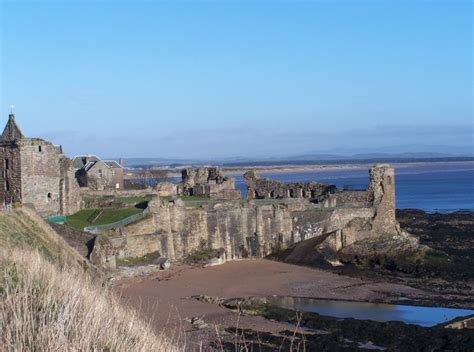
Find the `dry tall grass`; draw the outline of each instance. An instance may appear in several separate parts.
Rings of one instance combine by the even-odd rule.
[[[60,268],[45,260],[37,253],[27,251],[15,250],[8,253],[4,251],[0,253],[0,338],[1,344],[0,351],[171,351],[175,351],[179,349],[163,336],[157,336],[148,325],[139,319],[133,311],[125,309],[111,291],[97,287],[87,275],[71,267]]]

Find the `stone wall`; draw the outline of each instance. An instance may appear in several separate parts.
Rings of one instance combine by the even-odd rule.
[[[80,191],[81,195],[94,197],[95,196],[103,196],[126,197],[142,197],[149,196],[158,195],[154,189],[150,188],[145,189],[141,190],[118,190],[114,189],[96,190],[92,190],[85,188],[81,188]]]
[[[172,260],[180,259],[195,250],[201,248],[203,243],[212,248],[222,248],[226,251],[227,257],[232,259],[253,256],[264,256],[281,245],[282,241],[291,241],[292,222],[290,213],[285,205],[273,205],[259,206],[243,205],[239,202],[226,202],[207,207],[187,207],[180,201],[165,202],[157,199],[149,203],[152,218],[143,221],[141,225],[137,224],[123,228],[122,232],[126,236],[128,247],[127,252],[133,256],[142,256],[152,248]],[[151,240],[154,244],[148,247],[143,242],[149,243]],[[154,233],[150,233],[150,228],[154,228]],[[136,246],[130,246],[133,242]]]
[[[9,204],[21,201],[21,166],[20,149],[17,143],[13,142],[0,142],[0,203],[5,203]]]
[[[72,167],[72,161],[64,156],[60,161],[61,167],[60,196],[61,201],[60,208],[60,213],[63,215],[71,215],[81,210],[84,204],[82,198],[79,185],[75,176],[75,173]]]
[[[21,173],[22,195],[22,202],[26,204],[33,204],[39,213],[51,215],[61,213],[61,196],[60,192],[61,170],[60,157],[56,148],[50,143],[40,140],[35,140],[25,139],[20,141],[21,157]]]
[[[154,200],[149,204],[152,217],[122,229],[125,247],[121,249],[121,255],[133,257],[141,256],[154,251],[159,251],[161,255],[173,260],[181,259],[192,252],[201,249],[203,242],[206,247],[224,250],[228,259],[255,257],[263,257],[290,247],[295,243],[317,237],[325,238],[347,227],[352,220],[360,218],[369,219],[374,215],[374,210],[369,208],[321,209],[305,202],[296,208],[294,203],[285,204],[261,205],[228,201],[207,207],[187,207],[181,202]],[[328,244],[336,249],[337,245]]]
[[[333,185],[325,185],[317,182],[303,183],[284,183],[266,178],[262,179],[253,171],[249,171],[244,174],[244,179],[248,188],[248,199],[272,199],[295,198],[301,198],[310,199],[316,201],[322,201],[330,194],[336,192],[336,187]]]
[[[331,195],[331,198],[335,199],[335,206],[345,206],[350,205],[355,206],[359,205],[362,206],[366,206],[370,204],[368,193],[367,191],[338,191]]]
[[[124,189],[124,171],[123,167],[121,168],[116,167],[118,168],[113,168],[113,172],[112,179],[111,184],[112,182],[112,187],[117,188],[117,184],[119,189]]]
[[[153,189],[155,193],[159,196],[165,196],[163,197],[172,196],[176,196],[178,193],[178,186],[175,184],[168,182],[159,182]]]

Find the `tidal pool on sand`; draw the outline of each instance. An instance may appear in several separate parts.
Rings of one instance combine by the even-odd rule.
[[[430,327],[453,320],[453,319],[474,314],[474,310],[451,308],[414,306],[360,302],[321,300],[308,298],[292,297],[278,297],[276,296],[271,298],[271,303],[281,308],[289,309],[304,312],[312,312],[317,313],[323,316],[328,316],[338,318],[354,318],[360,320],[370,320],[382,322],[391,321],[400,321],[409,324],[414,324],[426,327]]]

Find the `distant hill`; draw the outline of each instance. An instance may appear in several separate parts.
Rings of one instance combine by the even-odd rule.
[[[424,152],[416,153],[407,153],[398,154],[382,153],[372,153],[348,155],[316,154],[295,155],[290,157],[253,159],[249,158],[236,158],[203,160],[151,158],[132,158],[124,159],[127,167],[141,168],[158,167],[173,168],[193,166],[201,166],[214,165],[226,167],[230,167],[284,165],[310,165],[333,164],[372,163],[389,162],[387,163],[404,162],[428,162],[451,161],[474,161],[474,155],[458,156],[452,156],[448,154]]]
[[[242,156],[211,158],[212,157],[194,158],[140,157],[124,159],[126,166],[131,167],[143,167],[145,168],[153,166],[176,168],[174,167],[195,166],[215,165],[230,166],[235,165],[239,166],[250,165],[302,165],[328,163],[344,164],[358,162],[395,162],[428,161],[474,160],[474,145],[460,146],[438,145],[398,145],[396,146],[388,146],[373,148],[363,148],[359,147],[351,148],[344,147],[325,150],[309,151],[297,154],[289,154],[249,157]]]

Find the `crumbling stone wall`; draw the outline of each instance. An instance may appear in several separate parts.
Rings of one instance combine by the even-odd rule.
[[[127,238],[128,247],[127,252],[132,256],[143,256],[148,247],[142,244],[151,241],[155,244],[149,246],[171,260],[180,259],[196,250],[202,248],[202,243],[211,248],[217,249],[221,248],[225,250],[227,258],[233,259],[267,255],[291,240],[292,223],[291,214],[285,204],[260,206],[252,205],[243,205],[239,202],[227,202],[205,207],[187,207],[180,200],[168,202],[156,199],[149,203],[152,217],[144,221],[146,225],[122,228],[123,233]],[[149,232],[149,226],[153,226],[155,230],[154,234]]]
[[[329,194],[334,193],[337,188],[333,185],[325,185],[317,182],[303,183],[284,183],[266,178],[262,179],[253,171],[249,171],[244,174],[244,181],[246,182],[248,189],[248,199],[271,199],[294,198],[301,198],[310,199],[316,201],[321,201],[326,198]]]
[[[371,204],[367,191],[338,191],[331,195],[331,198],[335,199],[335,206],[366,206]]]
[[[215,249],[223,249],[228,259],[265,256],[290,247],[296,243],[319,237],[318,245],[332,251],[338,251],[357,242],[388,235],[396,235],[400,233],[398,225],[392,216],[394,205],[393,169],[388,166],[378,165],[370,170],[370,186],[368,192],[351,192],[344,196],[347,203],[339,207],[323,207],[304,198],[275,201],[270,204],[255,199],[247,202],[233,201],[225,201],[218,203],[211,203],[197,207],[188,206],[180,200],[164,201],[157,197],[149,203],[151,216],[141,222],[122,228],[123,239],[120,255],[139,256],[155,251],[172,260],[180,259],[202,247],[203,242],[209,247]]]
[[[121,254],[132,257],[139,256],[155,251],[172,260],[182,259],[192,252],[201,248],[203,242],[210,248],[224,250],[228,259],[255,257],[263,257],[288,248],[298,242],[321,236],[323,238],[346,227],[354,218],[371,218],[374,214],[373,208],[335,209],[324,209],[316,208],[308,202],[301,201],[297,208],[293,202],[268,205],[234,202],[228,202],[206,207],[187,207],[180,200],[168,202],[156,199],[149,204],[152,217],[139,223],[123,228],[122,233],[126,239],[121,248]]]
[[[218,168],[214,167],[203,167],[201,168],[187,168],[182,170],[182,179],[183,185],[191,187],[195,186],[197,184],[206,184],[212,182],[217,183],[221,183],[224,181],[225,177],[222,170]]]
[[[208,168],[189,168],[182,170],[182,183],[179,189],[179,193],[188,196],[197,196],[206,197],[212,199],[240,199],[240,192],[235,189],[235,179],[225,177],[221,169],[214,167],[210,167]]]

